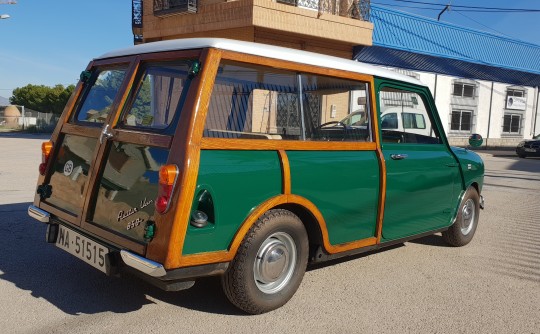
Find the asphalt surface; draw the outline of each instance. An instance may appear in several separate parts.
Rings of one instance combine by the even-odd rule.
[[[86,264],[52,245],[44,243],[45,226],[27,216],[26,209],[33,198],[43,136],[0,134],[0,275],[0,332],[5,333],[310,333],[540,333],[540,158],[519,159],[512,152],[490,151],[480,152],[486,164],[485,189],[486,209],[480,213],[480,223],[473,241],[463,248],[447,247],[438,234],[380,251],[338,261],[326,266],[310,268],[296,294],[290,302],[276,311],[257,316],[245,315],[230,305],[221,290],[218,279],[204,279],[188,290],[177,292],[164,292],[137,279],[108,277]]]

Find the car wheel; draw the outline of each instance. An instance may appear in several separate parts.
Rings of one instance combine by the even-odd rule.
[[[229,300],[237,307],[250,314],[260,314],[276,309],[288,302],[299,287],[306,269],[308,257],[308,237],[304,226],[298,217],[289,211],[280,209],[275,209],[267,212],[252,226],[242,242],[235,257],[227,271],[222,278],[222,287]]]
[[[472,187],[469,187],[462,200],[459,209],[455,222],[448,230],[442,233],[444,240],[449,244],[457,247],[466,245],[472,240],[478,223],[480,206],[479,205],[479,195],[476,189]]]
[[[524,154],[519,154],[517,155],[521,158],[525,158],[528,157]]]

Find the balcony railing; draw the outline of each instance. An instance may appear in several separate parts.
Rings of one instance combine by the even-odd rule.
[[[352,18],[367,21],[370,19],[370,0],[276,0],[277,2],[302,8],[317,10],[321,14],[329,14]]]
[[[153,8],[154,10],[154,14],[159,16],[161,15],[165,15],[183,13],[197,13],[197,0],[154,0],[154,4]]]

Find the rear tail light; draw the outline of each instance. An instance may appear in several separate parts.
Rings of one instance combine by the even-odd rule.
[[[42,162],[39,166],[39,172],[41,175],[45,175],[46,169],[46,168],[53,146],[52,142],[48,141],[49,142],[43,142],[41,147],[42,153]]]
[[[172,194],[176,181],[178,177],[178,167],[175,165],[165,165],[160,168],[159,175],[159,185],[158,196],[155,202],[155,206],[158,213],[162,214],[166,212],[170,206],[170,202]]]

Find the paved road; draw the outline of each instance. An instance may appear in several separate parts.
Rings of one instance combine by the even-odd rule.
[[[486,209],[481,214],[481,224],[472,243],[462,248],[447,247],[437,235],[406,243],[390,249],[336,262],[332,265],[309,269],[296,296],[281,309],[261,316],[246,316],[229,305],[216,279],[204,279],[189,290],[172,293],[163,292],[136,279],[108,277],[44,241],[45,226],[28,218],[26,208],[33,197],[42,138],[31,136],[1,136],[0,140],[0,239],[0,331],[4,333],[308,333],[540,333],[540,159],[521,160],[505,152],[481,153],[486,163]]]

